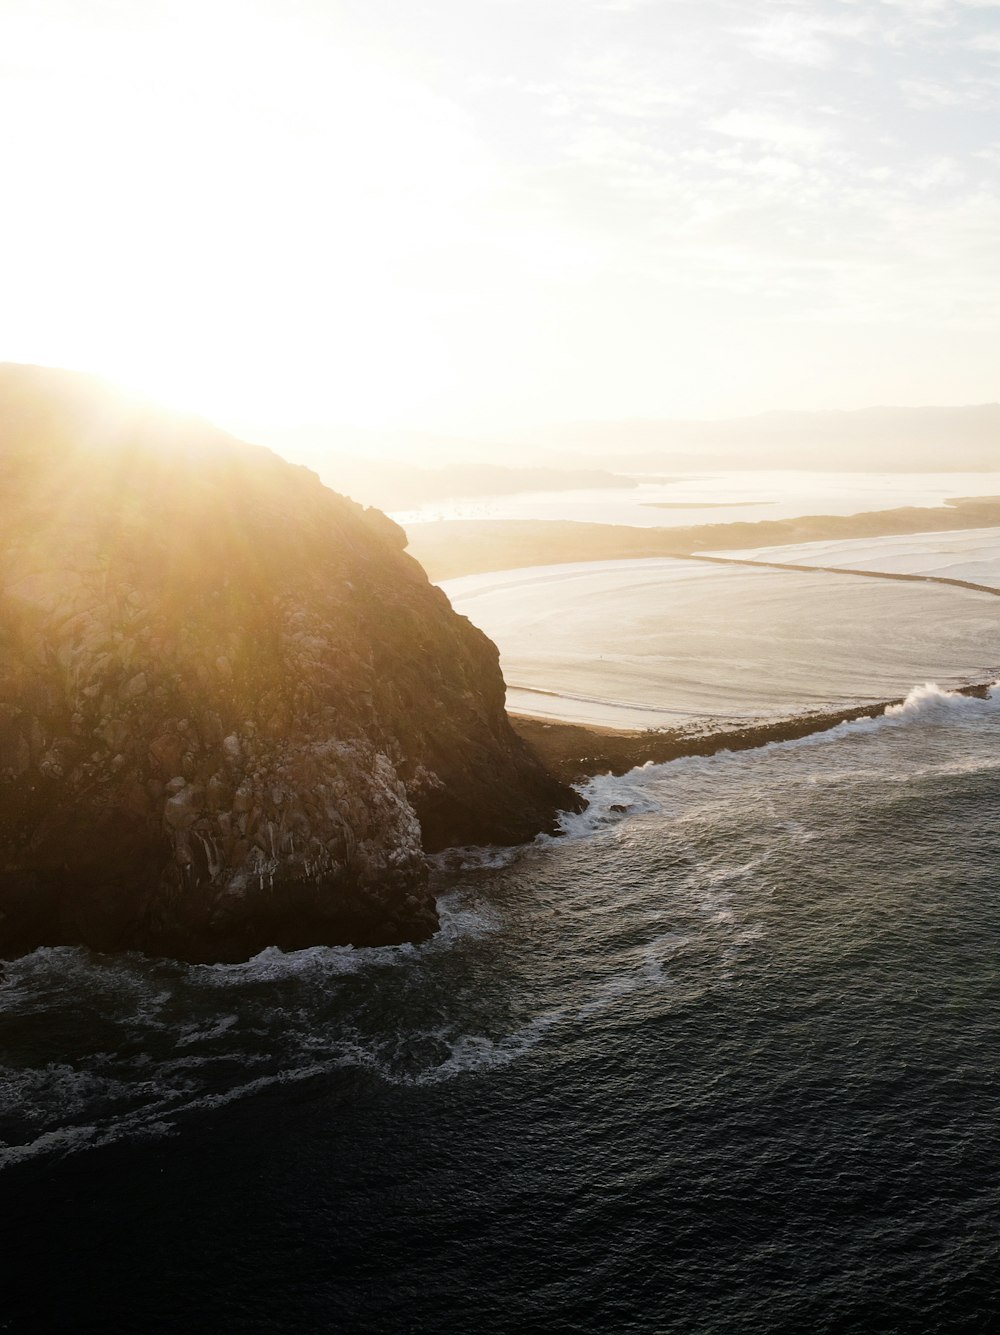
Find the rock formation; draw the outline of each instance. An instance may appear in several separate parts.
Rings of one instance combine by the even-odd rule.
[[[390,520],[326,489],[314,474],[206,425],[115,396],[89,377],[6,365],[0,376],[0,955],[16,955],[42,944],[83,943],[102,950],[133,948],[195,960],[239,960],[272,943],[289,949],[316,943],[372,944],[424,939],[437,925],[424,854],[455,844],[518,842],[552,827],[558,808],[578,806],[577,796],[550,776],[508,725],[496,647],[452,607],[405,551],[405,534]]]

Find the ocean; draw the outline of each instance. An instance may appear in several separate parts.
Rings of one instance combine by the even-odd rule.
[[[887,716],[754,751],[656,765],[588,784],[589,810],[525,849],[451,852],[435,868],[444,930],[423,947],[267,951],[245,965],[203,966],[53,948],[0,966],[5,1246],[0,1330],[96,1332],[432,1332],[436,1335],[551,1333],[983,1332],[1000,1317],[997,1221],[1000,1216],[1000,687],[982,701],[926,686]]]

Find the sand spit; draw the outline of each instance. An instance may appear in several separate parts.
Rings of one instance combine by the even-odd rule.
[[[847,722],[882,717],[889,709],[904,706],[907,696],[871,704],[808,714],[733,728],[682,730],[619,731],[591,725],[546,721],[522,715],[510,715],[515,731],[532,746],[550,770],[565,782],[578,783],[601,773],[621,774],[646,763],[663,763],[691,756],[710,756],[723,751],[743,751],[823,733]],[[986,681],[957,688],[951,694],[987,700],[993,681]]]
[[[697,552],[747,549],[819,541],[950,531],[1000,525],[1000,502],[994,497],[958,499],[944,506],[895,508],[852,515],[812,515],[793,519],[650,528],[556,520],[448,520],[407,526],[409,550],[435,582],[470,574],[558,563],[687,555]]]

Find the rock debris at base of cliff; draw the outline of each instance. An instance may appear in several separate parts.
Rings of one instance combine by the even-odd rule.
[[[425,939],[437,924],[424,854],[453,845],[520,842],[554,826],[559,809],[579,807],[579,797],[549,774],[509,726],[496,647],[451,606],[404,550],[406,536],[392,521],[329,490],[310,472],[204,424],[116,396],[87,377],[29,367],[0,366],[0,955],[12,956],[43,945],[84,944],[100,950],[136,949],[194,960],[241,960],[269,945],[376,944]]]

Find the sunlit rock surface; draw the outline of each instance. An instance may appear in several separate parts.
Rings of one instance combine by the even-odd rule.
[[[578,800],[545,772],[508,726],[496,648],[459,615],[404,550],[405,536],[393,522],[326,489],[312,473],[195,421],[117,398],[87,378],[36,368],[0,366],[0,954],[12,955],[46,944],[83,943],[104,950],[131,948],[203,960],[238,959],[274,943],[288,949],[315,943],[384,943],[425,938],[437,925],[423,854],[453,844],[519,841],[552,824],[557,810]]]

